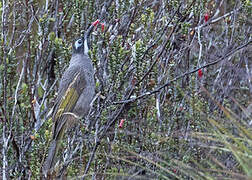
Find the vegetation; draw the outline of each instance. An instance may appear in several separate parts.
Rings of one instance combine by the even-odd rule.
[[[0,73],[0,108],[1,156],[0,167],[2,179],[42,179],[42,166],[48,150],[53,122],[50,111],[57,96],[58,82],[71,57],[71,45],[74,39],[82,35],[92,22],[99,18],[100,23],[92,36],[92,47],[90,52],[95,68],[96,90],[97,95],[88,116],[81,120],[78,125],[66,132],[58,156],[59,161],[56,166],[57,176],[72,178],[83,177],[91,179],[252,179],[252,91],[251,14],[252,10],[251,1],[224,1],[203,1],[195,0],[179,1],[175,0],[163,1],[125,0],[107,1],[91,0],[75,1],[59,0],[53,1],[3,0],[0,4],[1,23],[0,28]]]

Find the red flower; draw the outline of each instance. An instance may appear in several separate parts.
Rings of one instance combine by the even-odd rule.
[[[95,26],[99,23],[99,19],[96,20],[96,21],[91,24],[94,26]]]
[[[203,72],[200,68],[198,71],[198,77],[201,78],[203,76]]]
[[[209,20],[209,14],[207,12],[204,16],[205,23],[206,22]]]
[[[104,23],[101,23],[101,29],[103,33],[104,31],[104,27],[105,29]]]
[[[125,119],[121,119],[119,126],[119,128],[123,128],[123,126]]]

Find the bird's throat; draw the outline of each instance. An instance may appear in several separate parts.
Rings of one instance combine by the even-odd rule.
[[[87,38],[86,40],[85,38],[84,43],[84,53],[87,54],[88,54],[89,49],[88,48]]]

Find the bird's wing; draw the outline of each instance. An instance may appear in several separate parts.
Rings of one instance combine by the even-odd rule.
[[[53,139],[58,139],[59,133],[62,132],[62,128],[65,124],[67,119],[65,113],[71,113],[73,110],[83,90],[86,86],[86,79],[84,73],[83,73],[81,68],[77,66],[70,66],[64,73],[61,80],[59,90],[58,96],[56,100],[56,105],[54,111],[53,118],[54,122],[53,133]]]
[[[65,113],[72,112],[72,111],[75,107],[75,105],[79,98],[83,90],[86,86],[86,82],[85,73],[83,73],[81,68],[76,66],[70,66],[64,73],[60,82],[58,97],[57,97],[54,108],[53,121],[54,119],[53,132],[53,138],[51,142],[51,144],[49,148],[48,156],[44,164],[44,171],[46,175],[48,171],[48,170],[52,168],[56,157],[59,146],[58,146],[61,139],[62,138],[68,122],[69,118]]]

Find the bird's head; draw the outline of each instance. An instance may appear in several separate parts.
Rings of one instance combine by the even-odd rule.
[[[73,54],[83,54],[88,55],[89,47],[90,49],[90,37],[91,33],[96,25],[99,23],[99,20],[94,21],[85,33],[83,37],[81,37],[74,41],[73,46]]]

